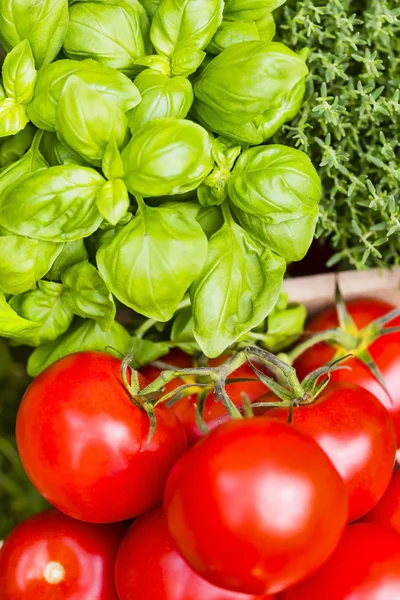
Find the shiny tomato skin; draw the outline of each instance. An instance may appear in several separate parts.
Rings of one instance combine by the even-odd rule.
[[[393,528],[395,530],[400,534],[400,471],[396,470],[393,473],[390,483],[384,495],[374,508],[361,519],[364,522],[374,523]]]
[[[247,594],[271,594],[276,593],[312,573],[326,560],[337,544],[347,520],[347,494],[343,482],[326,455],[312,439],[289,425],[266,417],[229,421],[211,432],[190,449],[175,465],[167,481],[164,499],[164,508],[170,534],[182,555],[201,576],[218,586]]]
[[[395,600],[400,598],[400,534],[387,527],[366,523],[348,525],[341,540],[333,554],[317,573],[303,582],[287,590],[281,595],[280,600]]]
[[[77,521],[55,510],[50,510],[29,518],[12,531],[6,540],[0,556],[0,596],[2,600],[118,600],[114,577],[114,566],[119,545],[127,528],[122,524],[95,525]]]
[[[253,379],[254,381],[233,382],[226,385],[226,390],[233,403],[238,407],[242,407],[243,403],[243,392],[252,403],[267,391],[267,387],[257,377],[251,368],[246,362],[229,376],[230,379]],[[185,428],[189,446],[193,444],[204,435],[199,428],[196,421],[195,405],[197,402],[197,396],[183,397],[171,407]],[[210,393],[205,400],[202,416],[205,423],[210,430],[214,429],[230,418],[223,403],[215,400],[214,393]]]
[[[155,600],[265,600],[273,600],[272,596],[265,597],[243,594],[217,588],[202,578],[186,563],[177,550],[168,532],[166,521],[160,506],[137,519],[127,533],[119,549],[116,564],[116,583],[120,600],[136,600],[140,598]]]
[[[400,446],[400,332],[382,336],[373,342],[368,349],[385,380],[386,385],[392,397],[392,401],[379,383],[364,364],[357,357],[346,360],[346,364],[352,370],[339,370],[332,373],[331,381],[346,381],[354,383],[367,389],[377,397],[388,410],[394,422],[398,442]],[[395,307],[389,303],[376,299],[363,298],[358,300],[353,300],[346,303],[347,308],[359,330],[376,319],[385,315]],[[327,363],[331,362],[335,354],[335,348],[321,342],[305,352],[295,361],[294,365],[300,378],[304,377],[309,373]],[[318,332],[338,327],[338,322],[335,306],[326,309],[311,318],[307,324],[307,330],[311,332]],[[386,327],[400,326],[400,316],[384,326]]]
[[[311,436],[324,450],[343,479],[349,495],[349,522],[356,520],[373,508],[383,495],[391,480],[396,454],[396,438],[393,424],[388,412],[374,395],[358,385],[344,383],[330,383],[318,397],[314,403],[293,408],[292,417],[292,425]],[[287,421],[289,417],[289,410],[285,408],[273,408],[266,410],[265,415]],[[276,397],[266,395],[263,399],[276,401]]]
[[[57,508],[72,517],[90,522],[112,522],[130,519],[160,503],[165,480],[174,462],[186,448],[186,436],[183,428],[171,410],[163,406],[156,408],[157,425],[151,443],[147,443],[150,424],[147,414],[133,404],[121,380],[120,371],[121,361],[109,355],[97,352],[84,352],[63,358],[40,374],[29,387],[22,401],[17,418],[17,442],[21,460],[30,479],[43,496]]]

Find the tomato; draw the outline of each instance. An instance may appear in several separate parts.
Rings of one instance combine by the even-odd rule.
[[[84,352],[63,358],[40,374],[29,387],[22,401],[17,418],[17,442],[21,459],[29,478],[46,499],[69,516],[89,522],[111,522],[129,519],[142,513],[160,502],[165,481],[173,464],[186,447],[186,436],[183,428],[171,410],[163,406],[155,408],[157,423],[151,442],[147,443],[150,424],[147,414],[133,404],[121,380],[119,360],[109,355],[97,352]]]
[[[359,359],[355,357],[346,361],[346,365],[351,367],[351,371],[345,370],[340,370],[333,372],[331,377],[332,381],[349,381],[367,389],[376,396],[387,408],[393,419],[397,435],[398,445],[400,444],[400,332],[379,337],[367,347],[375,363],[382,374],[392,399],[390,399],[384,389],[372,374],[368,367]],[[395,307],[381,300],[365,299],[355,300],[346,303],[347,308],[357,327],[361,329],[376,319],[385,315]],[[320,343],[303,353],[294,363],[298,375],[302,378],[315,369],[327,363],[331,362],[337,349],[325,343]],[[329,307],[310,319],[307,325],[307,330],[311,332],[318,332],[338,327],[338,321],[335,307]],[[400,317],[385,325],[388,327],[400,326]],[[344,350],[344,354],[357,352],[356,348]]]
[[[51,510],[31,517],[18,526],[7,538],[0,554],[0,594],[2,600],[118,600],[114,579],[114,567],[119,544],[126,530],[124,524],[103,525],[83,523],[72,519],[55,510]]]
[[[228,379],[252,379],[253,381],[232,382],[227,384],[226,390],[234,404],[240,408],[243,404],[243,393],[245,393],[251,403],[266,392],[266,386],[257,377],[249,364],[245,363],[230,375]],[[172,409],[185,428],[189,445],[193,445],[203,434],[197,424],[195,408],[198,401],[198,394],[191,394],[180,399],[172,405]],[[230,419],[222,402],[216,401],[214,394],[210,393],[206,397],[202,414],[203,419],[210,430],[218,426],[223,422]],[[174,350],[160,360],[165,363],[185,368],[193,366],[191,357],[178,350]],[[149,365],[141,369],[142,373],[149,381],[153,381],[162,371],[157,368]],[[184,383],[181,379],[176,379],[165,385],[165,391],[169,393]],[[209,361],[210,366],[218,366],[229,357],[223,356]]]
[[[319,567],[335,548],[347,520],[347,493],[339,475],[326,455],[312,439],[289,425],[264,417],[229,421],[205,436],[176,463],[167,481],[164,502],[169,531],[181,554],[200,575],[217,586],[248,594],[276,593],[308,575]]]
[[[396,470],[393,473],[391,481],[384,495],[375,507],[367,514],[363,517],[362,521],[384,525],[392,528],[400,534],[400,471]]]
[[[281,600],[394,600],[400,598],[400,534],[388,528],[373,524],[362,523],[349,525],[334,553],[318,572],[307,580],[288,590],[281,595]]]
[[[330,383],[318,397],[314,403],[293,408],[292,425],[311,436],[327,454],[343,479],[349,494],[349,522],[354,521],[372,509],[384,493],[391,479],[396,455],[396,438],[394,428],[388,412],[373,394],[357,385],[344,383]],[[285,408],[273,408],[266,411],[267,416],[288,420],[289,410]],[[277,400],[272,394],[263,400]]]
[[[130,528],[123,541],[119,550],[116,563],[116,581],[118,593],[120,600],[135,600],[140,598],[158,600],[261,600],[260,596],[248,595],[221,589],[216,587],[202,578],[186,563],[177,550],[168,533],[166,521],[159,507],[138,518]]]

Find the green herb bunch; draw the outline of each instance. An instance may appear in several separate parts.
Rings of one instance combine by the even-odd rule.
[[[0,0],[0,40],[6,52],[0,80],[0,335],[34,348],[28,362],[28,372],[33,377],[60,357],[77,351],[110,349],[122,355],[133,347],[136,363],[166,352],[170,346],[188,343],[212,359],[252,333],[264,337],[266,319],[278,302],[287,263],[300,260],[306,253],[315,233],[322,184],[307,154],[290,146],[268,143],[276,132],[298,112],[305,90],[307,52],[297,52],[276,41],[273,13],[285,0],[142,0],[37,0]],[[129,310],[125,328],[116,315]]]
[[[310,51],[308,62],[310,70],[304,102],[296,119],[283,127],[283,136],[297,147],[307,151],[318,168],[324,187],[316,236],[327,240],[335,251],[328,265],[340,264],[363,269],[375,266],[386,266],[400,264],[400,8],[395,0],[305,0],[287,3],[280,14],[280,37],[288,45],[295,48],[309,47]]]

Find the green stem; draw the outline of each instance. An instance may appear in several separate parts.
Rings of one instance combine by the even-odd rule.
[[[353,350],[358,346],[359,340],[352,335],[346,333],[339,329],[333,329],[329,330],[326,330],[311,336],[308,339],[294,347],[290,352],[286,353],[286,356],[292,365],[296,359],[306,351],[319,343],[323,342],[333,344],[337,344],[349,350]]]
[[[255,347],[249,347],[244,350],[246,356],[254,356],[267,367],[271,364],[283,373],[295,398],[301,398],[304,394],[304,390],[297,376],[296,371],[292,366],[285,363],[268,351]]]
[[[134,332],[135,337],[142,338],[143,338],[144,334],[148,331],[157,323],[157,319],[151,319],[149,318],[144,321]]]

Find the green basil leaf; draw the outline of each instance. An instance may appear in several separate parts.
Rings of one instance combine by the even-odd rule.
[[[167,57],[163,56],[155,55],[149,55],[138,58],[135,62],[138,66],[142,66],[169,76],[171,69],[171,65],[170,61]]]
[[[237,161],[228,184],[230,198],[234,205],[246,214],[235,211],[238,220],[252,235],[288,260],[299,260],[306,252],[312,240],[318,211],[318,206],[321,195],[321,183],[319,177],[308,156],[299,150],[280,145],[270,145],[245,150]]]
[[[29,121],[26,108],[24,105],[16,104],[11,98],[7,98],[0,103],[0,138],[3,137],[14,135],[23,130]]]
[[[38,68],[53,61],[61,49],[68,25],[68,0],[42,0],[38,1],[26,0],[0,0],[0,41],[8,52],[20,42],[25,39],[29,41]]]
[[[0,237],[0,290],[5,293],[10,294],[19,294],[35,288],[37,282],[47,273],[62,250],[63,245],[50,242],[44,242],[14,235],[4,235]]]
[[[31,100],[33,96],[37,74],[35,67],[35,63],[31,47],[28,40],[25,40],[16,45],[6,57],[4,62],[2,71],[4,88],[7,94],[15,103],[22,104],[28,104]]]
[[[203,230],[207,236],[209,238],[221,228],[223,224],[223,217],[222,212],[220,208],[216,206],[209,206],[205,207],[201,207],[197,214],[196,219],[199,223]]]
[[[220,53],[229,46],[246,41],[255,41],[260,39],[258,29],[254,21],[223,21],[214,36],[207,48],[207,52],[215,55]]]
[[[41,240],[49,240],[61,242],[70,241],[87,237],[97,229],[102,221],[102,217],[96,206],[96,196],[104,181],[103,177],[94,170],[76,165],[63,165],[37,171],[26,176],[15,185],[10,188],[1,196],[0,207],[0,225],[4,227],[11,232]]]
[[[153,18],[162,0],[140,0],[141,3],[145,9],[149,18]]]
[[[221,22],[224,4],[223,0],[188,0],[163,0],[154,16],[151,27],[151,40],[158,53],[170,57],[182,47],[189,46],[201,51],[207,46]]]
[[[57,108],[56,129],[57,136],[70,147],[77,152],[88,162],[96,166],[101,166],[103,155],[107,146],[111,139],[115,139],[118,146],[122,146],[127,136],[128,130],[128,124],[126,116],[122,111],[105,100],[79,77],[73,75],[69,77],[63,89]]]
[[[198,223],[192,218],[164,207],[152,208],[141,206],[136,215],[110,242],[101,246],[97,254],[97,262],[99,270],[109,289],[123,303],[143,315],[161,321],[166,321],[171,318],[190,285],[202,269],[207,251],[207,239]]]
[[[232,222],[228,222],[210,239],[207,260],[202,272],[190,289],[194,320],[194,335],[204,354],[211,358],[218,356],[239,338],[262,321],[273,308],[278,298],[282,283],[286,265],[284,259],[264,248],[239,226]]]
[[[232,20],[256,20],[262,18],[266,13],[270,13],[283,4],[287,0],[225,0],[224,18]]]
[[[270,352],[277,353],[291,346],[303,332],[307,316],[307,312],[304,306],[300,304],[295,304],[282,311],[274,311],[269,315],[267,321],[268,325],[267,333],[262,343]]]
[[[170,350],[170,346],[167,342],[159,341],[161,342],[156,342],[146,339],[140,338],[133,336],[132,339],[132,343],[133,355],[132,366],[137,369],[167,354]]]
[[[2,197],[8,189],[18,182],[22,178],[28,174],[47,167],[47,163],[42,155],[39,151],[35,141],[30,150],[17,161],[11,164],[0,173],[0,206]]]
[[[212,175],[215,175],[217,179],[216,183],[214,185],[214,178],[208,177],[203,184],[200,185],[197,190],[197,194],[199,202],[203,207],[215,206],[219,206],[224,202],[227,197],[228,191],[224,181],[220,182],[218,179],[220,173],[218,169],[218,171],[212,173]]]
[[[28,123],[23,130],[11,137],[5,140],[0,147],[0,170],[19,160],[31,146],[36,132],[36,128],[32,124]]]
[[[186,77],[195,72],[202,63],[206,56],[206,53],[191,47],[183,47],[176,51],[172,57],[171,65],[172,69],[172,74],[178,76],[178,75]]]
[[[108,144],[106,148],[103,156],[102,165],[102,169],[104,174],[108,180],[117,179],[123,179],[125,175],[122,159],[119,151],[118,146],[114,138],[112,138]]]
[[[0,81],[0,102],[2,102],[6,97],[5,91]]]
[[[70,8],[70,17],[67,35],[64,41],[64,52],[68,58],[81,60],[87,58],[92,58],[107,66],[121,71],[129,76],[133,76],[139,70],[135,64],[136,59],[151,52],[150,34],[150,24],[145,10],[139,2],[116,0],[106,2],[92,1],[74,2]]]
[[[122,179],[117,179],[106,182],[101,189],[97,197],[96,202],[97,207],[102,216],[111,224],[114,226],[118,224],[121,219],[126,215],[130,205],[128,191],[124,182]]]
[[[150,196],[159,196],[183,193],[195,189],[205,178],[212,169],[210,141],[207,131],[200,126],[190,121],[170,118],[165,118],[152,121],[143,126],[132,139],[122,153],[124,168],[126,173],[125,182],[130,192],[135,195]]]
[[[247,144],[260,144],[263,140],[254,121],[259,118],[268,110],[279,107],[283,99],[291,89],[308,74],[308,68],[303,59],[281,43],[256,41],[231,45],[225,49],[203,69],[194,86],[195,99],[193,106],[194,115],[212,131]]]
[[[47,131],[45,131],[42,138],[41,149],[46,160],[50,166],[54,166],[73,163],[83,166],[89,166],[87,162],[76,152],[66,144],[60,141],[55,133]]]
[[[61,284],[44,281],[39,281],[37,289],[15,296],[10,300],[9,304],[14,311],[21,317],[30,321],[38,323],[40,329],[31,331],[19,336],[18,342],[34,346],[55,340],[67,330],[71,324],[74,316],[63,296],[63,287]]]
[[[187,354],[199,354],[201,350],[195,339],[193,330],[194,326],[194,322],[191,307],[188,307],[178,312],[178,313],[173,323],[171,331],[171,339],[176,347],[177,347]]]
[[[267,42],[271,42],[275,36],[276,30],[276,24],[272,13],[266,13],[265,15],[255,21],[258,31],[260,40]]]
[[[168,76],[148,69],[144,71],[135,79],[135,83],[141,94],[142,100],[140,104],[127,114],[130,128],[133,134],[144,125],[150,121],[158,118],[171,117],[182,119],[186,117],[193,102],[193,89],[191,84],[187,78],[178,76],[171,78]]]
[[[27,369],[30,376],[35,377],[46,368],[58,360],[70,354],[85,351],[98,351],[107,352],[119,356],[128,352],[131,346],[131,339],[129,334],[120,324],[115,322],[109,331],[104,332],[96,322],[91,320],[87,320],[72,326],[68,331],[55,341],[45,344],[34,350],[29,359]]]
[[[46,275],[46,279],[53,281],[61,281],[62,274],[70,267],[76,264],[84,261],[88,258],[88,254],[83,239],[64,244],[63,248],[53,264],[50,270]]]
[[[64,286],[71,310],[77,315],[84,318],[88,318],[96,320],[104,331],[108,331],[113,323],[115,318],[116,310],[113,299],[97,269],[87,261],[85,261],[72,266],[63,273],[61,279]]]
[[[30,321],[19,316],[9,305],[6,301],[4,294],[0,292],[0,336],[10,338],[18,341],[19,337],[39,330],[40,326],[38,323]]]
[[[140,101],[140,94],[133,82],[122,73],[100,64],[93,60],[89,59],[84,61],[62,60],[58,61],[41,70],[38,76],[34,97],[28,108],[29,119],[39,128],[50,131],[55,131],[57,111],[57,106],[68,78],[72,75],[78,76],[89,86],[105,101],[125,113],[135,107]]]

